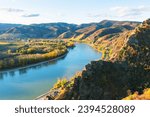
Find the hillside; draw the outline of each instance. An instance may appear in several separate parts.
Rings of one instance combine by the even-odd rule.
[[[131,30],[135,28],[139,23],[139,22],[118,21],[105,20],[98,23],[93,23],[77,25],[76,24],[60,23],[50,23],[40,24],[22,25],[14,25],[8,26],[5,24],[2,25],[7,26],[7,28],[2,28],[4,29],[0,34],[0,39],[16,39],[41,38],[58,38],[65,39],[63,38],[83,40],[84,39],[90,39],[94,41],[96,40],[93,40],[103,36],[114,33],[117,34],[126,30]],[[2,29],[0,24],[0,30]]]
[[[53,89],[50,90],[50,94],[45,97],[47,99],[56,99],[60,100],[71,99],[81,99],[79,100],[86,99],[90,100],[107,99],[122,99],[128,95],[128,92],[133,93],[137,91],[141,94],[145,88],[149,88],[150,86],[150,30],[150,18],[141,24],[133,30],[129,31],[124,31],[124,32],[114,36],[110,35],[106,37],[102,37],[98,38],[93,42],[92,46],[103,53],[103,60],[93,61],[90,64],[86,65],[84,70],[76,75],[70,80],[64,82],[64,80],[60,81],[55,84]],[[103,22],[109,26],[113,24]]]
[[[20,26],[20,24],[12,24],[0,23],[0,34],[2,34],[6,32],[8,30],[14,27]]]

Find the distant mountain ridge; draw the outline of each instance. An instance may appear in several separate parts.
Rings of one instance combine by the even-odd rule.
[[[14,27],[21,26],[21,24],[12,24],[4,23],[0,23],[0,34],[2,34],[6,32],[8,30]]]
[[[60,39],[69,38],[86,39],[90,38],[92,39],[99,38],[97,37],[108,35],[106,34],[118,33],[122,32],[126,30],[131,30],[135,28],[136,26],[140,24],[140,22],[121,21],[104,20],[98,23],[93,23],[77,25],[76,24],[60,23],[52,23],[34,24],[29,25],[11,24],[0,24],[0,39],[14,39],[19,38],[17,39],[40,38],[62,38]]]

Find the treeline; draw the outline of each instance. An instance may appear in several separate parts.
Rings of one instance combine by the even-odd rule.
[[[65,48],[60,50],[58,49],[57,49],[45,54],[31,54],[23,55],[11,58],[7,58],[2,60],[0,60],[0,70],[5,69],[9,69],[11,68],[24,66],[40,62],[52,59],[60,56],[65,54],[66,52],[67,54],[67,48]]]
[[[68,40],[65,41],[61,40],[49,40],[39,39],[35,39],[33,40],[29,40],[26,42],[18,42],[8,43],[3,50],[0,55],[6,55],[0,58],[0,70],[8,69],[18,67],[20,67],[36,63],[48,60],[59,57],[59,56],[63,55],[68,52],[67,48],[73,47],[75,46],[73,42]],[[3,45],[0,45],[0,47],[3,47]]]

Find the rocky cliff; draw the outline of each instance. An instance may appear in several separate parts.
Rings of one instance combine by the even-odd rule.
[[[142,94],[143,90],[144,89],[150,87],[150,19],[148,19],[141,24],[133,30],[130,31],[126,31],[114,36],[109,35],[111,36],[100,38],[102,37],[98,38],[94,43],[93,41],[93,47],[102,52],[103,52],[103,60],[96,61],[92,61],[90,64],[86,65],[84,70],[79,74],[73,77],[71,80],[64,83],[63,86],[58,87],[54,87],[50,92],[52,92],[46,97],[50,100],[52,96],[53,98],[54,99],[81,99],[79,100],[87,99],[91,100],[108,99],[122,99],[122,98],[127,96],[129,92],[133,93],[133,92],[137,91]]]

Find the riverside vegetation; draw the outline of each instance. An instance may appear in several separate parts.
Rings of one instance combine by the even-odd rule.
[[[68,52],[67,48],[75,46],[73,42],[58,40],[51,40],[33,39],[25,42],[24,41],[6,42],[0,42],[0,70],[10,69],[11,68],[20,67],[36,63],[53,59],[61,56],[67,53]]]

